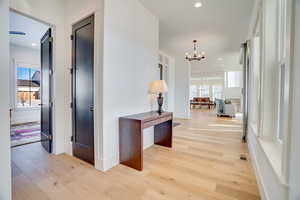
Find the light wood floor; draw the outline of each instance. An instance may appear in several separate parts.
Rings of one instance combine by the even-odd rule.
[[[175,128],[174,145],[173,149],[156,146],[151,147],[145,151],[143,172],[139,172],[121,165],[117,166],[105,173],[97,171],[91,166],[75,158],[64,154],[59,156],[49,155],[43,151],[39,144],[29,145],[13,149],[12,154],[13,180],[13,200],[104,200],[256,200],[260,199],[254,174],[249,161],[240,161],[239,157],[241,153],[247,154],[247,146],[240,142],[242,124],[240,120],[221,118],[216,118],[214,113],[207,111],[193,111],[191,120],[175,120],[182,124]]]

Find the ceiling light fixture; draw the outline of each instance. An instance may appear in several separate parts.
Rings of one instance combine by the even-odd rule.
[[[185,59],[189,61],[200,61],[204,59],[205,59],[205,52],[198,53],[197,48],[197,40],[193,40],[194,46],[193,50],[194,49],[193,55],[192,55],[188,53],[185,54]]]
[[[38,45],[35,43],[30,44],[34,47]]]
[[[194,5],[195,8],[198,8],[202,7],[202,3],[200,2],[196,2]]]
[[[218,60],[221,61],[224,59],[220,57],[219,56]]]

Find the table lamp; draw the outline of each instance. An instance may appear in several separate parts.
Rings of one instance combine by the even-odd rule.
[[[160,115],[163,111],[162,109],[163,101],[163,93],[166,93],[168,90],[167,84],[166,84],[165,80],[158,80],[151,82],[149,86],[149,93],[159,95],[157,96],[158,108],[158,112]]]

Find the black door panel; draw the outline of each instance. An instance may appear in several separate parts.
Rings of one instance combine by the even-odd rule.
[[[73,90],[72,94],[73,100],[73,155],[94,165],[94,125],[93,108],[94,104],[93,87],[93,80],[94,50],[94,18],[95,17],[91,16],[73,25],[72,59],[73,67],[72,84]]]
[[[48,30],[42,38],[41,41],[41,133],[42,145],[50,154],[52,150],[52,98],[51,100],[52,93],[51,89],[52,81],[52,44],[51,29],[48,29]]]

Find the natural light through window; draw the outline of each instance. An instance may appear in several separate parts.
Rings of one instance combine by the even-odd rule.
[[[213,85],[212,88],[212,96],[214,100],[217,99],[221,99],[222,97],[222,86],[220,85]]]
[[[210,86],[208,85],[202,85],[200,86],[199,87],[199,91],[200,97],[210,97]]]
[[[18,108],[38,107],[41,101],[40,100],[40,70],[32,68],[21,67],[17,67],[16,70],[16,86],[17,84],[16,91],[16,103]]]
[[[198,96],[197,91],[197,86],[195,85],[191,85],[190,88],[190,99],[194,99],[193,98]]]
[[[227,87],[229,88],[242,87],[242,71],[228,71],[230,72],[226,72]]]

